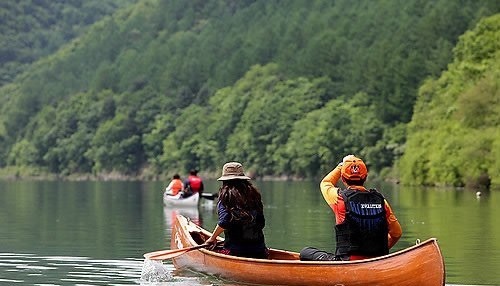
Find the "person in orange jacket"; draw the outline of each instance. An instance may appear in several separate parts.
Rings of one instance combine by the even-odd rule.
[[[166,194],[169,195],[175,196],[176,195],[183,190],[183,183],[179,175],[175,173],[171,181],[165,190]]]
[[[346,155],[338,165],[323,178],[320,184],[320,189],[324,198],[335,214],[336,252],[331,253],[312,247],[306,247],[300,251],[300,260],[359,260],[388,254],[390,250],[402,236],[402,229],[387,200],[377,190],[364,188],[364,183],[368,174],[367,167],[361,159],[353,155]],[[340,178],[346,189],[341,189],[335,186]]]

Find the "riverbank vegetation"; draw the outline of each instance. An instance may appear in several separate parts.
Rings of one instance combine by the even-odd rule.
[[[427,185],[434,184],[459,186],[466,185],[473,187],[486,186],[492,183],[496,185],[500,184],[500,38],[500,14],[482,21],[472,30],[462,36],[454,51],[455,58],[440,78],[428,81],[421,87],[414,111],[414,116],[408,127],[408,135],[406,151],[399,164],[403,181]]]
[[[438,84],[446,74],[454,74],[453,67],[483,61],[495,48],[495,36],[470,31],[475,37],[460,36],[475,27],[483,19],[500,11],[500,2],[487,0],[458,2],[450,1],[331,1],[327,0],[263,1],[184,0],[164,1],[142,0],[95,23],[83,34],[52,54],[32,64],[21,76],[0,88],[0,167],[21,169],[26,166],[52,174],[67,176],[74,174],[122,174],[126,176],[162,177],[196,168],[207,174],[217,173],[222,164],[230,160],[242,161],[254,176],[276,176],[294,178],[319,177],[333,167],[345,154],[354,153],[364,158],[373,174],[400,176],[405,183],[464,185],[481,177],[498,178],[499,170],[475,164],[467,175],[458,171],[451,180],[429,175],[428,156],[435,156],[417,138],[424,130],[430,138],[437,138],[447,130],[425,129],[423,125],[441,121],[440,115],[435,113],[423,115],[432,99],[445,92],[448,85]],[[488,105],[498,100],[496,76],[485,69],[472,73],[479,77],[466,89],[457,88],[456,94],[464,92],[470,96],[453,98],[446,105],[457,105],[458,111],[448,119],[459,124],[465,116],[474,121],[466,131],[478,132],[475,112],[469,112],[468,105]],[[494,155],[484,151],[497,145],[498,130],[492,126],[486,131],[493,134],[481,145],[461,143],[451,144],[447,151],[452,159],[461,155],[463,163],[472,152],[479,158],[485,154]],[[479,38],[491,49],[465,49]],[[492,101],[477,101],[481,92],[491,92]],[[459,165],[445,163],[440,168],[454,170]],[[458,142],[465,134],[449,133]],[[491,118],[498,118],[498,110],[492,108]],[[459,153],[463,146],[470,148],[469,152]],[[454,81],[460,86],[458,75]]]

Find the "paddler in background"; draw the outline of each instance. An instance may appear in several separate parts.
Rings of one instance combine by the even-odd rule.
[[[176,196],[174,195],[176,195],[183,190],[183,183],[181,179],[179,174],[174,174],[171,181],[167,187],[166,186],[165,193],[168,195]]]

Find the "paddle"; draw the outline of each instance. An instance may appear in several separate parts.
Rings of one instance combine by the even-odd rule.
[[[206,247],[210,245],[210,244],[205,243],[198,245],[184,248],[171,250],[164,250],[156,251],[143,254],[144,258],[151,260],[165,260],[169,259],[174,258],[183,254],[190,251]]]

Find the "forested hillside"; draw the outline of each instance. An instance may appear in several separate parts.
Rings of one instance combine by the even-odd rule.
[[[33,62],[42,57],[53,53],[63,45],[83,32],[87,27],[103,17],[111,14],[119,8],[138,1],[136,0],[87,0],[83,1],[77,0],[18,0],[14,1],[0,1],[0,86],[12,81],[16,76],[27,68]]]
[[[461,186],[465,185],[476,186],[484,186],[490,183],[500,186],[500,18],[499,14],[480,22],[474,30],[463,35],[454,51],[454,60],[447,71],[438,79],[428,81],[421,87],[412,121],[409,125],[406,151],[399,165],[403,182],[428,185],[432,184]]]
[[[472,1],[359,1],[301,0],[279,1],[257,0],[239,1],[217,0],[144,0],[93,25],[87,32],[54,54],[37,62],[23,75],[0,90],[0,165],[9,168],[45,171],[59,174],[116,172],[129,175],[155,176],[197,168],[205,172],[218,172],[220,165],[229,160],[239,160],[258,175],[310,177],[323,174],[347,153],[355,153],[365,158],[372,172],[390,168],[403,151],[406,138],[406,125],[411,119],[418,89],[427,77],[438,77],[452,59],[452,50],[461,35],[485,16],[500,12],[500,2],[491,0]]]

